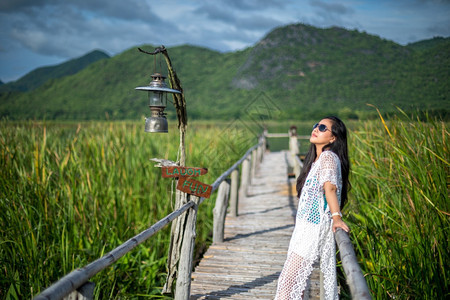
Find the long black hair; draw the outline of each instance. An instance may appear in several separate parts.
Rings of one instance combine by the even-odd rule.
[[[340,158],[343,185],[341,193],[341,202],[340,209],[343,208],[347,199],[347,194],[351,187],[349,180],[350,166],[350,162],[348,157],[347,134],[347,130],[345,124],[338,118],[334,116],[331,116],[324,118],[332,121],[332,126],[331,130],[332,134],[335,138],[334,142],[323,146],[322,151],[329,150],[335,153]],[[304,159],[304,165],[297,180],[296,188],[299,198],[304,184],[312,165],[316,158],[317,154],[315,145],[311,144],[309,150]]]

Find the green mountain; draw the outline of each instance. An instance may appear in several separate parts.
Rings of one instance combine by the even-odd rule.
[[[433,37],[435,38],[420,41],[408,44],[407,47],[412,48],[416,50],[422,51],[425,50],[429,50],[437,46],[448,43],[450,40],[450,38],[438,37]]]
[[[55,79],[70,75],[73,75],[92,63],[102,59],[109,58],[109,55],[99,50],[95,50],[82,56],[54,66],[40,67],[30,72],[16,81],[2,85],[0,89],[0,92],[25,91],[31,91],[43,85],[47,81],[51,79]]]
[[[198,119],[274,118],[287,119],[309,119],[322,117],[328,114],[337,114],[343,118],[365,118],[374,114],[374,109],[366,104],[374,104],[384,112],[396,111],[397,106],[406,111],[426,110],[447,116],[450,109],[449,95],[450,45],[449,39],[444,39],[426,47],[405,46],[365,33],[336,27],[320,29],[300,23],[274,29],[254,46],[241,51],[222,53],[203,48],[187,45],[169,48],[168,52],[182,84],[186,99],[189,118]],[[137,119],[150,114],[146,93],[134,90],[135,87],[149,84],[151,73],[160,72],[167,74],[165,61],[162,56],[155,57],[138,52],[136,46],[107,60],[101,60],[91,64],[74,75],[48,81],[34,91],[28,92],[0,93],[0,116],[16,119],[70,119],[74,120],[97,119]],[[169,103],[168,118],[175,118],[174,108]],[[151,45],[140,46],[151,52],[155,47]]]

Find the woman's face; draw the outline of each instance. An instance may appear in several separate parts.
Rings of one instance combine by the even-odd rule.
[[[332,126],[333,122],[329,119],[322,119],[318,124],[313,130],[311,134],[310,141],[311,143],[316,145],[317,146],[322,146],[326,145],[335,141],[335,137],[333,135],[331,131]],[[319,131],[320,128],[324,129],[324,131]],[[322,125],[325,125],[325,130],[324,128]]]

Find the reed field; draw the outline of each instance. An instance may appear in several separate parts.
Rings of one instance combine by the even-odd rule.
[[[170,134],[145,134],[143,124],[126,122],[60,123],[13,123],[2,121],[0,125],[0,238],[0,299],[29,299],[58,279],[74,269],[92,262],[164,217],[174,209],[175,185],[173,179],[161,178],[161,170],[149,158],[177,159],[179,136],[177,128],[170,128]],[[149,297],[161,298],[160,290],[165,280],[165,266],[170,238],[170,225],[122,258],[114,265],[92,278],[96,285],[95,294],[96,299],[124,299],[140,297]],[[206,125],[189,128],[186,139],[187,166],[208,167],[209,173],[199,178],[202,182],[210,184],[224,171],[237,161],[251,145],[256,144],[257,138],[240,129]],[[201,250],[211,239],[212,215],[215,194],[200,206],[198,216],[197,249]]]
[[[429,119],[424,122],[408,116],[400,111],[398,116],[386,121],[380,117],[380,121],[360,122],[352,125],[350,148],[352,167],[351,181],[353,186],[345,212],[351,225],[353,239],[356,251],[374,299],[448,299],[450,274],[449,240],[450,210],[449,193],[450,173],[449,134],[446,123]]]
[[[95,122],[69,123],[0,121],[0,299],[29,299],[66,274],[95,260],[164,217],[173,210],[175,187],[173,179],[161,178],[160,171],[149,158],[177,159],[179,137],[177,128],[171,126],[169,134],[146,134],[141,122]],[[443,299],[449,296],[449,248],[448,237],[450,204],[448,200],[449,190],[449,133],[445,122],[429,119],[422,121],[400,113],[389,120],[353,121],[348,123],[350,130],[350,153],[352,166],[350,199],[343,212],[345,219],[351,226],[351,235],[360,264],[374,299]],[[170,225],[90,280],[96,284],[95,299],[165,298],[160,292],[165,280],[166,261],[170,237]],[[243,155],[248,148],[257,142],[255,131],[230,125],[198,122],[188,127],[186,142],[187,166],[208,167],[209,172],[198,180],[209,184]],[[198,253],[211,242],[213,196],[199,208],[196,247]],[[268,132],[287,132],[289,126],[273,123]],[[300,135],[309,134],[311,122],[298,124]],[[343,295],[349,294],[343,284]]]

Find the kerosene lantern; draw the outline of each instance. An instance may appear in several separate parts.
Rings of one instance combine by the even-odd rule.
[[[168,122],[164,110],[167,105],[167,93],[182,93],[179,91],[174,89],[168,88],[165,82],[166,77],[159,73],[151,74],[152,80],[148,86],[134,88],[137,90],[148,91],[149,102],[149,106],[151,111],[151,116],[148,118],[146,118],[145,125],[145,132],[168,133]]]

